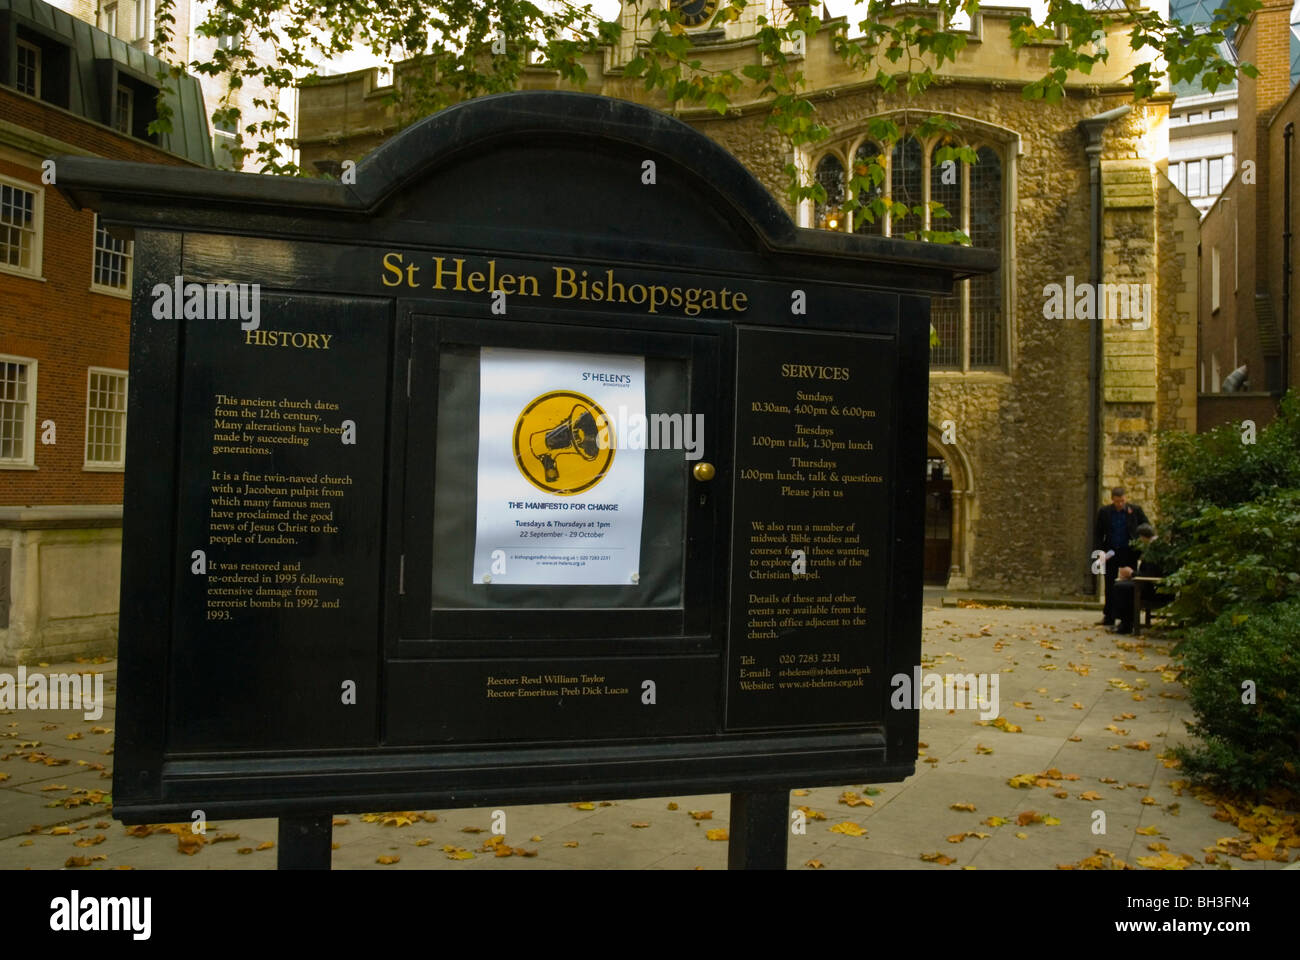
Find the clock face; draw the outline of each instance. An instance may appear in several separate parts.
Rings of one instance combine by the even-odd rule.
[[[680,12],[682,25],[689,27],[696,27],[709,23],[715,14],[718,6],[718,0],[672,0],[671,5],[673,9]]]

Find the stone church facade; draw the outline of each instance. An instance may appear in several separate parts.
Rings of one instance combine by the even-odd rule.
[[[986,7],[968,27],[968,46],[923,95],[886,94],[841,63],[824,32],[808,39],[800,59],[820,121],[833,132],[814,147],[793,151],[765,121],[765,103],[735,103],[724,117],[701,108],[672,111],[734,153],[804,227],[898,235],[920,229],[963,229],[975,244],[999,250],[1003,265],[995,275],[961,281],[952,296],[934,299],[932,317],[940,343],[931,352],[926,552],[927,581],[1012,596],[1070,597],[1096,593],[1088,562],[1092,513],[1118,484],[1158,522],[1163,473],[1159,432],[1196,429],[1197,211],[1167,179],[1169,95],[1136,105],[1123,78],[1134,64],[1122,30],[1109,37],[1110,61],[1072,84],[1057,105],[1023,99],[1022,87],[1047,71],[1051,44],[1013,49],[1008,26],[1017,9]],[[303,167],[334,173],[344,160],[357,159],[398,130],[374,70],[327,78],[300,91],[298,142]],[[841,208],[847,171],[865,155],[885,157],[885,193],[912,206],[940,201],[952,218],[872,222]],[[639,81],[622,74],[644,29],[629,8],[623,42],[589,63],[586,91],[657,104]],[[705,70],[759,63],[753,19],[763,4],[752,4],[744,17],[720,30],[698,26],[699,57]],[[938,113],[958,126],[944,136],[975,149],[978,162],[947,173],[931,161],[940,140],[915,136],[923,119]],[[792,162],[827,187],[826,204],[786,202],[784,168]],[[883,115],[896,121],[904,137],[887,149],[868,138],[868,121]],[[525,89],[564,89],[555,75],[534,68],[524,78]],[[779,17],[786,5],[773,1],[767,13]]]

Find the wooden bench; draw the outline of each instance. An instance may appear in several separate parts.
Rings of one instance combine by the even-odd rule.
[[[1134,605],[1132,622],[1133,626],[1133,636],[1139,636],[1143,625],[1142,618],[1144,613],[1146,617],[1146,626],[1150,627],[1151,606],[1144,601],[1148,594],[1147,589],[1139,588],[1133,591],[1134,597],[1133,601]],[[1135,576],[1129,579],[1138,584],[1157,584],[1163,581],[1163,577],[1151,577]]]

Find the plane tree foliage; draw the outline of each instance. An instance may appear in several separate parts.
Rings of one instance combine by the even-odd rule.
[[[176,0],[159,0],[155,48],[173,70],[221,78],[229,94],[213,108],[212,123],[235,133],[235,164],[269,174],[302,175],[286,145],[292,128],[285,91],[318,79],[321,66],[348,52],[361,52],[397,68],[386,98],[399,127],[461,100],[516,89],[525,70],[540,68],[556,72],[565,84],[582,90],[593,55],[618,42],[625,27],[602,16],[591,4],[552,0],[214,0],[195,8],[194,34],[222,42],[192,45],[211,54],[185,61],[175,55]],[[831,135],[819,116],[800,53],[817,37],[828,34],[832,51],[865,80],[885,91],[920,97],[967,46],[968,33],[949,24],[962,13],[973,19],[981,9],[978,0],[933,0],[924,4],[877,0],[835,3],[845,17],[822,21],[822,3],[781,7],[779,19],[757,0],[717,0],[711,27],[738,20],[751,4],[759,6],[755,34],[759,57],[739,69],[712,69],[703,61],[679,9],[655,0],[628,0],[636,12],[636,53],[623,70],[668,108],[701,108],[724,115],[736,105],[762,101],[768,123],[794,153]],[[1027,14],[1011,19],[1011,45],[1049,44],[1047,70],[1023,86],[1024,98],[1054,104],[1109,56],[1106,32],[1122,29],[1140,61],[1127,76],[1137,103],[1153,96],[1165,83],[1198,82],[1210,91],[1256,69],[1224,57],[1224,37],[1247,23],[1260,0],[1223,0],[1210,24],[1186,24],[1164,18],[1130,0],[1105,0],[1086,5],[1065,0],[1050,0],[1039,22]],[[883,156],[857,163],[848,173],[846,209],[871,219],[909,209],[872,190],[884,181]],[[951,121],[937,116],[925,120],[923,134],[951,131],[952,139],[934,153],[934,163],[975,161]],[[786,168],[788,200],[826,202],[825,188],[792,164]],[[902,133],[891,120],[871,120],[871,137],[888,148]],[[969,242],[959,231],[932,231],[922,239]],[[156,130],[168,129],[172,119],[160,95]],[[247,88],[256,111],[241,112],[238,92]],[[940,221],[946,214],[936,203],[930,215]]]

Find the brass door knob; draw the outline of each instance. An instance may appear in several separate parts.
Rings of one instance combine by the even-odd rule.
[[[716,469],[711,463],[702,461],[693,466],[693,475],[696,480],[700,482],[707,482],[712,480],[716,474]]]

